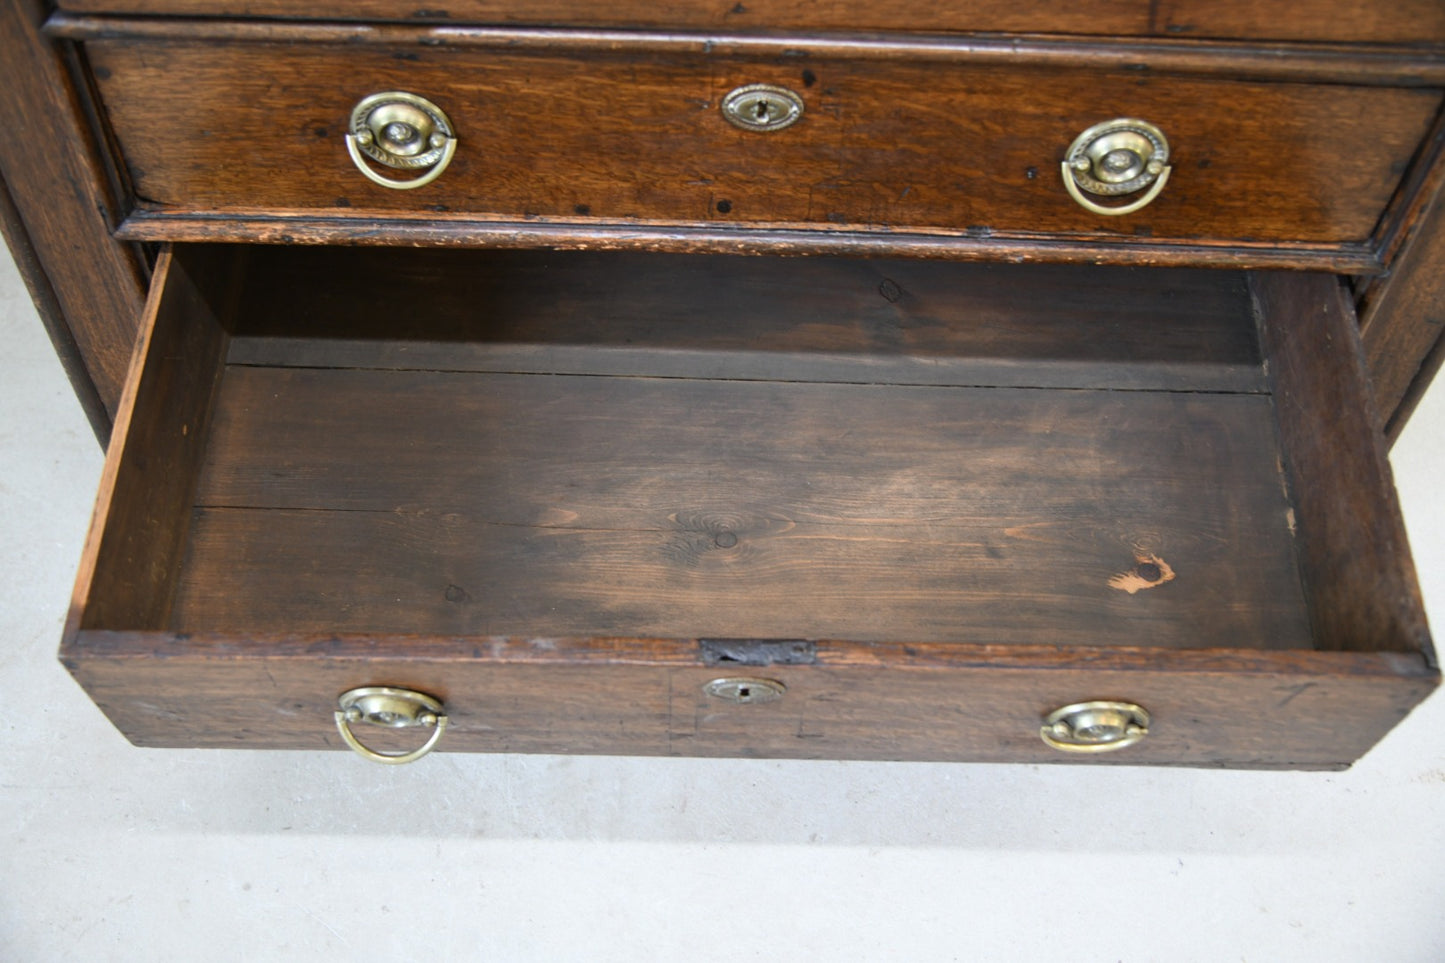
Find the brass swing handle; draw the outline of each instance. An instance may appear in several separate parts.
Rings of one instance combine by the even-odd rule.
[[[415,761],[435,748],[446,728],[448,721],[440,701],[430,696],[413,690],[384,686],[369,686],[350,690],[340,695],[334,717],[340,735],[347,745],[364,758],[384,764],[402,764]],[[385,753],[372,749],[361,742],[350,727],[354,724],[365,724],[387,728],[418,728],[431,730],[431,736],[417,749],[400,753]]]
[[[1041,738],[1048,746],[1061,751],[1079,753],[1097,753],[1113,751],[1135,744],[1148,736],[1151,719],[1147,710],[1137,704],[1114,701],[1091,701],[1064,706],[1048,714],[1044,719],[1040,731]]]
[[[1072,197],[1087,210],[1105,216],[1120,216],[1138,211],[1153,201],[1165,187],[1172,169],[1168,162],[1170,149],[1166,136],[1157,126],[1139,119],[1121,118],[1094,125],[1078,136],[1070,147],[1062,164],[1064,185]],[[1101,204],[1090,196],[1115,197],[1132,194],[1145,190],[1143,195],[1130,202],[1115,206]]]
[[[445,113],[429,100],[408,92],[391,91],[373,94],[361,100],[353,109],[346,138],[348,151],[357,168],[369,179],[384,187],[401,190],[419,188],[435,180],[446,168],[456,152],[457,139],[453,126]],[[420,176],[408,179],[385,176],[376,170],[374,164],[395,170],[418,172]]]

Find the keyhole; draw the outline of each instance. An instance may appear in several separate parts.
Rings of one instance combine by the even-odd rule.
[[[751,694],[751,689],[747,686],[739,687],[738,694],[739,699],[745,701],[749,699]]]
[[[755,116],[759,122],[767,122],[770,118],[771,106],[765,101],[759,101],[755,108]]]

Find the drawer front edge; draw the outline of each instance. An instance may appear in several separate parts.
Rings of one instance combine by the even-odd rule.
[[[1439,673],[1419,656],[1388,653],[1269,653],[818,642],[813,665],[710,665],[694,640],[359,639],[251,640],[90,631],[80,633],[62,654],[66,665],[122,732],[137,745],[162,747],[341,748],[331,717],[337,695],[357,686],[383,684],[419,689],[443,700],[451,722],[441,748],[462,751],[1046,763],[1081,760],[1046,747],[1038,735],[1041,717],[1061,705],[1102,698],[1135,701],[1153,713],[1152,733],[1138,746],[1082,759],[1101,763],[1297,769],[1343,768],[1362,755],[1436,686]],[[713,678],[740,675],[776,679],[788,688],[781,700],[737,706],[705,694],[702,687]]]

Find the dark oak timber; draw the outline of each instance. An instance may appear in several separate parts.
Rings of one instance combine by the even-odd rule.
[[[1061,703],[1114,696],[1148,703],[1163,736],[1112,762],[1325,768],[1347,765],[1433,687],[1436,671],[1378,454],[1351,459],[1370,416],[1305,424],[1314,393],[1343,378],[1349,403],[1366,389],[1347,308],[1330,279],[1263,278],[1249,297],[1241,274],[867,261],[568,253],[333,250],[250,251],[241,288],[228,250],[210,248],[163,261],[167,283],[117,452],[134,451],[146,431],[170,442],[159,522],[103,510],[62,658],[105,710],[138,744],[337,746],[328,710],[336,692],[368,682],[415,686],[447,700],[454,750],[1065,761],[1037,740],[1038,718]],[[701,638],[811,639],[806,663],[748,667],[789,687],[784,700],[767,706],[728,706],[700,692],[719,672]],[[173,546],[139,588],[125,582],[122,546],[137,536]],[[108,488],[121,507],[156,467],[113,451]],[[1114,386],[1070,387],[1070,362],[1084,360],[1119,379]],[[1328,500],[1353,498],[1354,528],[1336,529]],[[1296,478],[1318,475],[1333,458],[1342,469],[1302,496]],[[900,380],[909,363],[936,363],[934,382]],[[1334,315],[1314,317],[1323,284],[1335,294]],[[1264,333],[1271,380],[1262,379],[1256,313]],[[1340,352],[1310,361],[1322,335]],[[1381,542],[1352,564],[1367,534]]]
[[[1378,422],[1370,392],[1353,312],[1336,278],[1315,275],[1264,273],[1252,276],[1264,347],[1270,361],[1287,472],[1301,534],[1301,565],[1313,607],[1317,644],[1322,649],[1430,651],[1429,635],[1390,469],[1380,447]],[[1320,415],[1330,411],[1328,431]]]
[[[827,230],[1048,235],[1110,243],[1116,239],[1302,244],[1333,247],[1369,241],[1441,103],[1439,89],[1251,82],[1208,76],[1169,75],[1163,58],[1157,70],[1056,66],[1009,70],[965,58],[946,65],[901,54],[878,60],[850,51],[799,57],[731,54],[702,43],[654,50],[613,41],[561,52],[549,48],[392,47],[328,42],[278,44],[93,40],[85,46],[134,184],[139,211],[242,216],[272,209],[339,219],[422,212],[545,220],[654,221],[703,227],[818,227]],[[456,159],[435,182],[415,191],[391,191],[368,182],[353,166],[343,141],[350,110],[366,94],[386,88],[421,92],[448,113],[460,135]],[[1087,212],[1065,193],[1058,165],[1081,130],[1126,111],[1164,128],[1175,146],[1173,177],[1157,201],[1136,215],[1111,219]],[[767,134],[737,130],[724,120],[717,104],[733,87],[762,81],[797,88],[808,107],[797,125]]]
[[[1429,48],[1369,47],[1357,45],[1273,44],[1263,48],[1255,44],[1118,38],[1094,41],[1036,35],[943,37],[907,32],[802,35],[626,30],[473,27],[461,26],[431,27],[304,21],[145,19],[87,18],[58,13],[45,24],[48,35],[78,41],[161,41],[202,43],[341,43],[352,47],[384,45],[422,50],[443,48],[584,53],[624,49],[639,54],[704,54],[778,58],[799,63],[807,59],[902,60],[940,65],[958,63],[1015,68],[1079,68],[1219,76],[1241,79],[1417,87],[1439,86],[1445,73],[1445,55]]]
[[[1139,645],[1304,646],[1309,638],[1274,460],[1267,399],[1250,396],[875,386],[688,379],[254,368],[227,374],[173,624],[178,630],[365,631],[481,634],[805,637],[1110,644],[1126,636]],[[1179,573],[1174,583],[1131,594],[1111,584],[1156,554]]]
[[[82,105],[83,91],[76,91],[63,56],[52,42],[37,32],[45,13],[39,0],[2,0],[0,6],[0,128],[9,133],[0,138],[0,178],[9,197],[11,212],[4,216],[6,237],[11,243],[54,341],[73,345],[82,365],[67,368],[81,397],[99,396],[102,410],[86,405],[99,437],[105,438],[118,404],[145,295],[146,267],[133,248],[111,239],[117,205]]]
[[[111,718],[138,744],[164,747],[343,748],[331,718],[336,694],[383,679],[444,698],[451,723],[440,751],[893,759],[1311,769],[1341,769],[1371,746],[1435,687],[1435,676],[1417,654],[1280,652],[1254,655],[1233,651],[818,642],[816,665],[751,668],[746,671],[784,681],[789,693],[779,702],[739,707],[706,697],[700,690],[720,669],[703,663],[697,640],[440,638],[340,636],[245,637],[92,632],[67,656],[77,677]],[[1150,738],[1127,751],[1091,757],[1070,756],[1047,748],[1038,737],[1039,718],[1060,705],[1096,697],[1133,698],[1148,706],[1156,719]]]
[[[362,685],[412,686],[445,700],[448,750],[1341,768],[1364,753],[1437,685],[1439,674],[1381,441],[1396,434],[1445,354],[1439,306],[1445,292],[1445,3],[1332,0],[975,0],[680,0],[676,3],[462,0],[434,8],[383,0],[0,0],[0,225],[100,433],[116,424],[61,653],[65,666],[135,744],[340,749],[332,713],[338,693]],[[421,190],[384,190],[353,168],[344,137],[354,104],[383,90],[408,90],[439,103],[460,134],[452,167]],[[1154,203],[1122,218],[1087,212],[1064,189],[1059,163],[1081,130],[1114,117],[1143,117],[1168,133],[1173,172]],[[1037,730],[1050,709],[1099,698],[1140,702],[1154,717],[1148,739],[1117,754],[1076,758],[1048,749]],[[794,89],[807,108],[798,124],[765,135],[732,128],[718,108],[728,90],[757,82]],[[754,674],[787,685],[780,701],[738,706],[703,693],[709,679]],[[416,745],[404,732],[370,735],[381,749]],[[151,242],[165,245],[143,310]]]
[[[86,365],[85,358],[68,323],[57,293],[33,244],[8,188],[0,176],[0,231],[32,300],[71,385],[97,437],[103,443],[108,439],[111,428],[111,416],[105,399],[101,397]]]
[[[79,627],[153,624],[168,612],[187,536],[189,506],[205,444],[206,425],[227,337],[209,297],[219,299],[232,292],[219,277],[235,260],[204,249],[189,249],[181,258],[163,254],[142,324],[142,331],[108,453],[71,619],[80,618]]]
[[[1429,196],[1430,204],[1416,221],[1417,231],[1402,254],[1396,259],[1389,275],[1367,286],[1360,300],[1360,323],[1375,405],[1380,414],[1383,427],[1392,440],[1397,437],[1439,365],[1441,336],[1445,329],[1445,190],[1436,182]]]
[[[1284,242],[1260,243],[1155,240],[1131,236],[1010,234],[983,228],[955,230],[931,229],[926,233],[789,227],[785,225],[701,225],[639,220],[611,224],[595,220],[530,218],[517,222],[477,215],[433,214],[350,215],[343,212],[183,213],[136,209],[121,225],[116,235],[131,241],[240,242],[283,245],[426,246],[430,247],[691,253],[868,256],[1037,263],[1109,264],[1154,267],[1210,267],[1328,271],[1372,275],[1383,269],[1373,244],[1310,245]]]
[[[451,0],[444,9],[420,8],[409,0],[325,0],[306,4],[303,15],[314,19],[680,28],[739,31],[751,29],[1002,32],[1403,43],[1445,42],[1445,13],[1434,0],[1399,0],[1393,3],[1362,4],[1348,0],[1304,0],[1284,6],[1252,0],[1083,0],[1063,5],[1045,0],[971,0],[966,4],[944,4],[910,0],[752,0],[746,4],[704,0],[676,0],[663,6],[631,0],[602,4],[582,0],[532,0],[524,5],[496,0]],[[65,8],[79,12],[154,15],[295,18],[297,6],[284,0],[66,0]]]
[[[724,378],[893,384],[1261,392],[1266,389],[1255,331],[1238,320],[1249,308],[1247,284],[1241,274],[1204,271],[1095,270],[1089,267],[1041,265],[1021,274],[1017,267],[898,259],[701,257],[658,254],[259,247],[249,250],[251,277],[240,312],[242,328],[228,355],[233,364]],[[377,288],[369,284],[317,284],[316,278],[385,277],[386,303],[410,307],[379,311]]]

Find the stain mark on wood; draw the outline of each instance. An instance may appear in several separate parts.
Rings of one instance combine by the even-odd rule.
[[[1133,569],[1113,575],[1108,582],[1109,586],[1132,595],[1142,590],[1153,588],[1173,580],[1177,576],[1171,566],[1160,557],[1152,553],[1140,553],[1135,554],[1136,565]]]
[[[1289,693],[1282,701],[1278,703],[1277,708],[1281,709],[1287,706],[1295,699],[1310,689],[1316,687],[1317,684],[1313,682],[1305,682],[1294,685],[1281,687],[1277,690]]]

